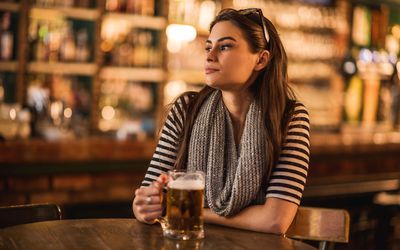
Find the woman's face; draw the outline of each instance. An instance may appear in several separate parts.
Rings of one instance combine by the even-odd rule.
[[[211,87],[228,91],[234,91],[246,89],[255,78],[253,73],[255,73],[254,69],[258,61],[259,55],[258,53],[252,53],[250,47],[241,30],[230,21],[222,21],[214,25],[207,41],[206,42],[206,54],[205,69],[206,83]]]

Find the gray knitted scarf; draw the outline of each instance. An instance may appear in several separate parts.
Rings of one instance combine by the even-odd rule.
[[[205,195],[205,204],[216,213],[223,216],[231,216],[239,212],[250,204],[263,204],[265,201],[266,190],[265,185],[265,176],[266,172],[265,161],[265,153],[266,143],[260,107],[253,101],[246,116],[245,124],[240,143],[237,148],[234,139],[233,127],[231,119],[227,110],[223,103],[220,91],[214,91],[201,107],[198,115],[194,123],[189,145],[188,161],[187,170],[200,170],[206,172]]]

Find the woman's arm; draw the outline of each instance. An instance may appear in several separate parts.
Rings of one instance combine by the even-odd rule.
[[[237,228],[261,232],[277,234],[284,234],[289,227],[297,211],[298,206],[291,202],[276,198],[268,198],[264,205],[256,205],[248,207],[236,215],[231,217],[225,217],[216,214],[209,209],[204,209],[204,219],[206,223],[218,224]]]
[[[156,148],[151,161],[140,188],[135,191],[135,197],[132,203],[132,210],[137,220],[146,223],[154,223],[156,218],[161,215],[163,208],[163,190],[166,183],[166,178],[165,174],[174,167],[176,157],[178,141],[182,128],[185,112],[184,107],[189,100],[189,96],[181,96],[174,104],[169,113],[166,119]]]

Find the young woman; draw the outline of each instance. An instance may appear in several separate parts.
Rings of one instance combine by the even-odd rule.
[[[136,190],[133,205],[133,211],[137,219],[145,223],[153,223],[162,212],[162,191],[167,179],[165,173],[172,169],[203,170],[206,174],[204,218],[206,222],[262,232],[281,234],[286,232],[296,213],[306,181],[309,162],[309,121],[308,114],[304,106],[296,100],[288,85],[287,66],[287,57],[277,31],[271,22],[264,17],[260,9],[247,9],[241,10],[225,9],[220,12],[210,26],[210,34],[205,44],[207,56],[205,63],[206,86],[198,93],[186,93],[179,97],[173,105],[162,130],[159,142],[141,188]]]

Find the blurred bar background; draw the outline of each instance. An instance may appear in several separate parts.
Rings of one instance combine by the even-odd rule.
[[[400,29],[400,0],[216,0],[18,0],[0,0],[0,206],[29,203],[52,202],[62,205],[65,218],[132,217],[130,205],[135,189],[139,186],[155,147],[159,126],[166,113],[166,106],[181,92],[200,89],[203,85],[204,42],[208,35],[209,23],[221,8],[239,8],[258,7],[276,26],[285,46],[289,59],[289,78],[299,98],[309,109],[312,127],[311,140],[311,161],[308,180],[302,205],[349,209],[351,216],[350,244],[336,245],[337,249],[400,249],[400,65],[399,61]]]

